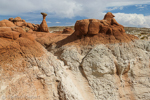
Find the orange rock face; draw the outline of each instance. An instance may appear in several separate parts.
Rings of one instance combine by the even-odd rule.
[[[82,20],[78,20],[75,24],[75,33],[77,36],[86,35],[88,32],[89,19],[86,19]]]
[[[28,27],[33,30],[34,30],[34,26],[30,23],[27,23],[27,27]]]
[[[30,32],[35,31],[41,31],[39,30],[40,26],[39,24],[35,24],[37,25],[30,23],[28,23],[24,20],[19,17],[15,17],[17,18],[9,18],[8,20],[10,21],[15,25],[19,27],[21,27],[25,30],[28,28],[29,28]],[[28,31],[29,30],[26,31],[27,33]],[[9,27],[11,27],[10,25]]]
[[[0,38],[6,38],[15,40],[22,36],[24,34],[25,34],[24,30],[20,27],[0,27]]]
[[[5,31],[7,32],[2,32],[0,33],[0,37],[12,39],[17,40],[15,39],[19,38],[20,33],[19,32],[11,31]]]
[[[94,35],[102,33],[106,34],[117,35],[124,34],[125,32],[124,27],[122,25],[118,24],[116,20],[112,17],[116,17],[110,12],[108,12],[105,16],[103,20],[94,19],[90,19],[78,20],[75,25],[75,33],[77,36],[88,35]]]
[[[0,27],[15,27],[16,25],[12,23],[12,22],[5,19],[1,21],[0,22]]]
[[[46,19],[47,14],[45,13],[41,13],[43,16],[43,20],[41,24],[40,25],[40,31],[43,32],[49,32],[48,26],[45,19]]]
[[[125,33],[124,26],[123,26],[118,23],[117,22],[114,18],[115,16],[110,12],[108,12],[104,17],[104,19],[102,20],[94,19],[90,19],[78,20],[75,25],[75,30],[74,34],[78,37],[89,37],[90,35],[91,39],[90,41],[92,41],[93,38],[93,41],[99,41],[97,40],[99,36],[99,40],[100,39],[104,41],[109,41],[109,43],[116,43],[116,41],[125,42],[130,41],[134,38],[132,37],[130,36]],[[138,38],[134,37],[135,38],[137,39]],[[98,36],[95,36],[96,35]]]
[[[100,25],[99,21],[95,19],[92,19],[88,21],[90,22],[89,25],[88,30],[88,34],[95,35],[93,34],[98,34],[99,32],[99,25]]]
[[[71,35],[66,38],[67,39],[63,39],[60,41],[56,42],[56,44],[61,46],[66,45],[89,45],[106,44],[121,43],[125,42],[129,42],[135,39],[138,39],[138,37],[128,34],[126,34],[123,26],[117,23],[118,22],[114,19],[114,15],[110,12],[106,14],[103,20],[93,19],[85,19],[76,21],[75,26],[74,25],[75,32]]]

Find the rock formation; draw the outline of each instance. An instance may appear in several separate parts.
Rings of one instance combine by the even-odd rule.
[[[90,39],[93,43],[96,43],[96,40],[99,44],[101,39],[101,43],[108,43],[125,42],[132,41],[132,39],[138,39],[138,38],[131,35],[126,34],[123,26],[117,23],[117,22],[113,17],[115,16],[110,12],[108,12],[105,16],[103,20],[94,19],[90,19],[78,20],[75,24],[75,32],[73,34],[80,38],[84,40],[85,42],[85,40],[90,41],[88,40],[87,40],[90,36]]]
[[[71,28],[68,27],[64,29],[63,30],[62,34],[71,34],[75,31]]]
[[[35,24],[37,25],[30,23],[28,23],[24,20],[20,18],[22,17],[17,17],[15,18],[9,18],[8,20],[12,22],[17,26],[23,28],[24,31],[28,32],[39,31],[41,30],[39,30],[40,26],[39,24]],[[29,31],[29,30],[30,30],[31,31]]]
[[[76,22],[75,28],[75,32],[72,34],[53,34],[55,33],[48,34],[45,32],[38,32],[34,31],[32,34],[24,32],[21,27],[0,27],[0,100],[68,100],[149,100],[150,86],[150,78],[149,80],[150,72],[150,41],[143,41],[139,40],[134,36],[126,34],[123,29],[122,31],[123,26],[117,24],[113,18],[112,14],[109,13],[107,14],[112,16],[110,18],[107,16],[101,21],[94,19],[87,19]]]
[[[75,33],[77,36],[88,35],[93,35],[102,33],[106,34],[115,35],[124,35],[125,31],[124,32],[124,27],[122,25],[118,24],[116,20],[113,17],[115,16],[110,12],[108,12],[105,16],[103,20],[91,19],[78,20],[75,25]]]
[[[0,22],[0,27],[14,27],[17,26],[12,23],[12,22],[5,19],[1,21]]]
[[[38,31],[45,32],[49,32],[47,24],[45,19],[46,19],[47,14],[45,13],[41,13],[43,16],[43,20],[41,24],[39,25],[40,24],[35,24],[37,25],[30,23],[28,23],[24,20],[20,18],[22,17],[10,18],[7,20],[1,21],[0,23],[0,27],[3,27],[1,26],[6,27],[4,26],[13,27],[13,26],[16,27],[14,26],[22,27],[24,31],[29,32]]]
[[[47,14],[45,13],[41,13],[43,16],[43,20],[41,24],[40,25],[40,31],[43,32],[49,32],[49,30],[45,19],[46,19]]]
[[[20,27],[24,26],[25,20],[21,19],[21,17],[17,17],[15,18],[9,18],[8,20],[12,22],[17,26],[21,26]]]

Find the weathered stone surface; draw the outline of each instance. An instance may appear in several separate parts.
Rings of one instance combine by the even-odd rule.
[[[18,17],[14,18],[9,18],[8,20],[15,24],[16,26],[21,27],[25,30],[26,30],[27,33],[28,31],[27,27],[31,29],[29,29],[30,31],[31,32],[36,31],[40,31],[40,25],[39,24],[35,24],[37,25],[30,23],[28,23],[24,20],[20,18],[22,17]],[[11,27],[12,27],[12,26],[11,25]]]
[[[16,40],[17,38],[21,37],[21,34],[25,34],[25,31],[20,27],[0,27],[0,38],[7,38]]]
[[[75,25],[75,30],[74,34],[76,34],[76,35],[81,37],[84,36],[92,35],[101,34],[105,34],[115,36],[113,37],[118,36],[120,39],[123,35],[123,37],[127,37],[123,26],[117,23],[117,21],[112,17],[116,17],[110,12],[108,12],[104,17],[104,19],[102,20],[94,19],[90,19],[78,20]]]
[[[39,100],[44,99],[53,100],[117,100],[122,100],[127,99],[132,100],[137,99],[139,100],[148,99],[150,90],[149,85],[149,77],[150,69],[149,71],[150,63],[150,41],[136,41],[128,43],[116,44],[106,44],[108,45],[101,44],[94,46],[85,46],[79,48],[75,46],[64,46],[60,48],[51,50],[54,54],[49,52],[38,43],[35,41],[31,41],[28,37],[23,37],[17,39],[13,42],[6,39],[0,38],[0,44],[1,48],[0,55],[0,76],[1,80],[0,85],[0,98],[4,97],[8,99],[8,96],[15,96],[19,97],[21,96],[25,97],[26,96],[30,97],[33,96]],[[13,89],[13,91],[8,91]],[[29,100],[28,98],[25,99]]]
[[[75,34],[78,36],[82,35],[86,35],[88,33],[88,29],[89,21],[88,19],[83,19],[85,20],[80,20],[76,21],[75,26]]]
[[[0,22],[0,27],[14,27],[17,26],[12,23],[12,22],[5,19],[1,21]]]
[[[95,97],[96,98],[91,100],[105,100],[107,96],[107,100],[122,100],[127,99],[132,100],[136,99],[140,100],[149,98],[148,93],[150,92],[149,83],[149,78],[148,78],[150,71],[149,69],[150,65],[150,54],[148,46],[149,46],[150,42],[148,41],[136,41],[134,42],[118,44],[97,45],[93,47],[88,48],[90,49],[81,48],[81,51],[75,47],[64,46],[59,50],[63,49],[62,52],[58,52],[61,54],[60,59],[65,62],[65,63],[75,76],[79,74],[79,72],[87,79]],[[139,90],[142,88],[142,91]]]
[[[75,31],[71,28],[68,27],[64,29],[63,30],[62,34],[71,34]]]

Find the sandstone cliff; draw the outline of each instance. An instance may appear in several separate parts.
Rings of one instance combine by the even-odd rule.
[[[14,39],[6,37],[0,37],[0,100],[149,100],[150,86],[150,41],[144,41],[140,40],[136,37],[131,35],[127,35],[122,28],[123,26],[114,21],[114,18],[112,18],[107,21],[105,16],[104,20],[99,21],[94,19],[90,21],[92,19],[86,19],[90,23],[86,24],[80,23],[85,21],[85,20],[77,21],[77,27],[75,27],[75,31],[72,35],[68,34],[56,34],[52,33],[36,32],[28,33],[17,30],[10,28],[8,32],[12,31],[20,33],[18,37]],[[3,29],[0,33],[7,31]],[[115,22],[115,24],[110,24],[110,22]],[[93,29],[97,26],[96,30]],[[95,21],[98,22],[96,25]]]

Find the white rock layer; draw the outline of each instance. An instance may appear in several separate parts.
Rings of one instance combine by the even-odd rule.
[[[5,74],[3,67],[0,67],[0,100],[149,100],[150,98],[150,41],[136,41],[131,43],[111,44],[106,45],[102,44],[91,47],[86,49],[81,47],[80,49],[74,46],[68,47],[70,46],[65,46],[60,48],[53,54],[42,48],[45,53],[42,57],[30,57],[19,59],[17,59],[13,62],[18,62],[14,65],[13,63],[9,63],[4,66],[15,68],[15,65],[22,66],[22,63],[25,62],[27,63],[23,71],[17,72],[13,75]],[[59,53],[57,56],[55,55],[58,51]]]

